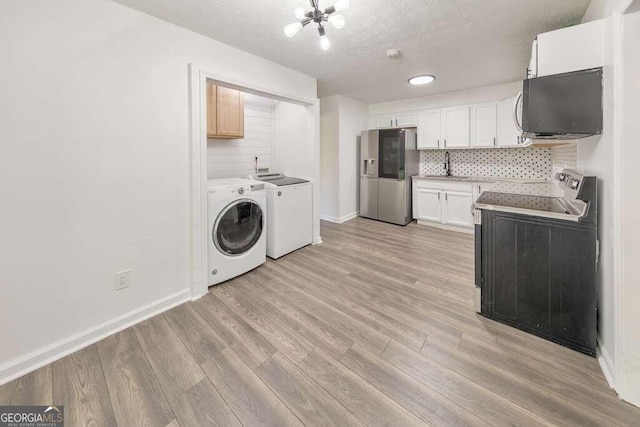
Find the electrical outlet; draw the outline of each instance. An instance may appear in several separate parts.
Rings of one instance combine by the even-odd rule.
[[[116,285],[115,289],[120,290],[129,287],[132,283],[132,274],[131,270],[126,270],[117,273],[116,281]]]

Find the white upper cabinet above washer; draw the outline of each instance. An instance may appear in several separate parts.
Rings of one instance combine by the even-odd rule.
[[[417,123],[417,148],[421,149],[440,148],[441,134],[441,111],[439,110],[432,110],[419,113]]]
[[[471,106],[471,146],[476,147],[491,147],[496,145],[497,135],[497,102],[490,102],[488,103],[476,104]]]
[[[470,107],[467,105],[464,106],[452,107],[443,109],[441,113],[441,135],[444,142],[444,148],[470,147]]]

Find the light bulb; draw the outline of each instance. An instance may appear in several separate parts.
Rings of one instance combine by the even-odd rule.
[[[295,9],[294,13],[296,18],[300,20],[306,19],[305,18],[306,11],[304,8],[300,7],[299,7]]]
[[[433,75],[420,75],[410,78],[408,82],[412,85],[423,85],[431,83],[436,79]]]
[[[284,27],[284,32],[287,37],[292,37],[303,28],[303,27],[302,23],[298,22],[287,25],[287,26]]]
[[[320,45],[321,49],[325,51],[329,50],[330,46],[330,42],[326,35],[320,37]]]
[[[335,4],[334,6],[336,11],[343,11],[349,8],[349,0],[338,0]]]
[[[345,19],[344,16],[340,15],[330,15],[328,19],[328,20],[336,29],[340,29],[344,27],[345,23]]]

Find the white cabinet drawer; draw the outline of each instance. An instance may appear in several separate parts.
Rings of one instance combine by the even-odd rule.
[[[415,179],[413,182],[414,187],[419,188],[424,188],[442,190],[447,190],[467,192],[472,193],[472,183],[438,180],[431,180]]]

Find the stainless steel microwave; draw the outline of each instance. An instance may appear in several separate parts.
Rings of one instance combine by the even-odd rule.
[[[603,102],[602,98],[603,90],[603,68],[585,70],[528,79],[523,81],[522,102],[522,133],[525,138],[536,139],[577,139],[602,133],[603,125]]]

